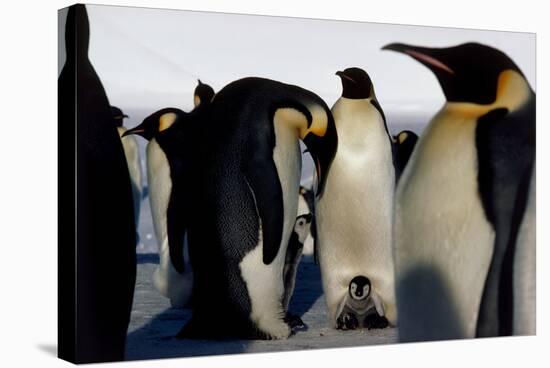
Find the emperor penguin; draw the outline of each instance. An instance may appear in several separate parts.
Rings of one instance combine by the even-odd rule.
[[[58,333],[59,357],[74,363],[88,363],[124,360],[126,338],[133,298],[136,273],[136,246],[134,214],[130,178],[121,142],[116,129],[105,90],[88,56],[90,26],[85,5],[80,4],[69,7],[66,20],[65,41],[67,59],[58,80],[59,141],[59,179],[58,300]]]
[[[301,169],[300,138],[308,148],[316,164],[318,176],[317,195],[322,197],[325,181],[337,144],[337,137],[330,109],[320,97],[302,88],[267,79],[251,77],[232,82],[218,92],[202,114],[194,116],[182,147],[191,153],[186,170],[190,170],[185,197],[181,199],[189,245],[190,258],[194,276],[192,317],[178,334],[177,338],[211,338],[234,337],[250,339],[284,339],[292,333],[290,323],[286,321],[283,303],[285,288],[283,275],[288,244],[296,221]],[[183,264],[176,248],[172,261],[178,271]]]
[[[132,189],[134,208],[135,225],[137,230],[139,222],[140,207],[141,203],[143,186],[141,176],[141,164],[138,145],[136,139],[131,136],[121,140],[129,171]],[[111,112],[116,125],[118,133],[121,138],[127,130],[123,125],[124,118],[128,118],[128,115],[124,114],[121,109],[115,106],[111,106]],[[136,232],[136,237],[139,242],[139,233]]]
[[[164,108],[150,115],[138,126],[126,132],[124,139],[131,134],[138,134],[149,141],[146,150],[147,174],[149,190],[149,199],[155,234],[157,240],[159,259],[159,265],[153,273],[153,283],[156,289],[164,296],[170,299],[172,307],[181,308],[190,308],[193,278],[192,270],[189,264],[182,273],[176,271],[170,260],[168,223],[167,216],[173,185],[172,181],[174,176],[185,177],[185,172],[173,172],[166,152],[172,147],[172,167],[178,169],[182,167],[181,162],[182,158],[178,149],[177,136],[181,134],[181,129],[170,129],[179,120],[183,120],[186,113],[176,108]],[[200,81],[194,91],[194,97],[195,107],[192,114],[198,113],[209,104],[215,91],[208,85]],[[177,243],[183,246],[183,257],[189,259],[186,238]]]
[[[153,273],[153,284],[162,295],[170,299],[172,307],[183,308],[189,307],[192,293],[193,273],[188,263],[183,273],[176,271],[171,263],[168,243],[170,239],[169,218],[168,214],[175,180],[180,179],[184,174],[178,169],[181,165],[181,159],[178,154],[178,145],[181,129],[178,129],[186,113],[176,108],[163,108],[145,118],[143,122],[137,126],[126,131],[123,135],[123,140],[135,134],[141,136],[149,141],[147,148],[147,170],[148,176],[150,205],[159,252],[159,265]],[[173,237],[180,247],[187,251],[183,236],[177,240]]]
[[[368,275],[374,292],[380,296],[388,320],[392,325],[396,325],[396,311],[394,291],[394,274],[392,254],[392,231],[395,173],[393,164],[392,143],[381,107],[377,101],[371,79],[365,71],[359,68],[350,68],[336,73],[341,79],[343,89],[342,95],[332,107],[338,138],[338,148],[330,172],[327,177],[324,195],[316,202],[317,244],[323,285],[330,324],[336,329],[339,307],[346,297],[351,280],[358,275]]]
[[[414,148],[418,140],[418,135],[410,130],[403,130],[393,137],[394,143],[394,161],[396,173],[397,181],[398,181],[404,169],[408,162]]]
[[[514,267],[517,255],[524,254],[522,246],[531,242],[518,242],[518,234],[526,208],[535,155],[535,94],[518,66],[502,51],[477,43],[468,43],[446,48],[428,48],[395,43],[384,47],[410,56],[431,70],[435,75],[445,95],[446,103],[431,121],[419,140],[399,182],[396,195],[395,257],[400,340],[409,341],[508,335],[514,333],[517,305],[532,301],[517,299],[514,281],[520,276]],[[529,267],[534,268],[534,257],[530,257]]]

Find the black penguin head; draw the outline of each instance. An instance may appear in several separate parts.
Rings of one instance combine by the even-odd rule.
[[[352,299],[357,300],[363,300],[367,298],[370,294],[371,290],[371,282],[367,277],[363,276],[355,276],[351,281],[349,285],[349,294]]]
[[[123,120],[124,118],[128,118],[128,115],[124,114],[122,111],[122,110],[115,106],[111,106],[111,112],[114,120],[117,127],[122,127],[123,125]]]
[[[353,68],[348,68],[343,71],[336,72],[336,75],[340,77],[341,79],[343,89],[342,92],[342,97],[352,99],[365,99],[370,98],[373,94],[373,87],[372,82],[368,74],[360,68],[352,67]]]
[[[148,116],[142,123],[135,127],[126,131],[122,136],[122,137],[133,134],[136,134],[141,136],[148,140],[150,140],[165,132],[176,123],[179,117],[184,114],[182,110],[175,108],[164,108]]]
[[[523,75],[515,63],[505,54],[501,51],[488,46],[476,43],[467,43],[452,47],[444,48],[433,48],[414,46],[397,43],[393,43],[383,47],[383,50],[392,50],[409,55],[430,69],[436,76],[442,88],[448,102],[467,102],[479,104],[491,104],[496,100],[500,76],[503,72],[511,70]]]
[[[198,84],[194,91],[194,106],[197,107],[202,104],[209,103],[213,98],[215,93],[212,87],[207,84],[202,83],[200,79],[199,78],[198,83]]]

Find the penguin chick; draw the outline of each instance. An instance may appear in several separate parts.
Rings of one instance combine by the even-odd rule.
[[[404,130],[399,133],[393,137],[394,143],[394,149],[395,159],[394,159],[396,170],[396,176],[398,182],[400,176],[403,172],[412,154],[414,148],[418,140],[418,135],[410,130]]]
[[[207,84],[203,83],[202,83],[200,79],[198,79],[198,84],[194,91],[194,105],[196,109],[202,103],[210,103],[213,98],[215,94],[215,93],[212,87]]]
[[[285,293],[283,299],[283,306],[286,313],[286,320],[292,328],[300,326],[305,326],[300,317],[292,314],[288,310],[290,300],[293,294],[298,266],[302,255],[304,243],[309,232],[311,223],[313,216],[310,214],[305,214],[297,217],[294,228],[289,241],[287,251],[285,258],[285,263],[283,273]]]
[[[356,276],[351,281],[349,285],[348,292],[339,309],[337,321],[337,329],[341,329],[346,330],[364,327],[369,329],[374,328],[384,328],[388,326],[388,321],[384,315],[384,310],[382,302],[379,296],[372,289],[370,280],[364,276]]]
[[[303,186],[300,186],[299,197],[298,213],[299,215],[308,213],[312,214],[312,218],[310,227],[309,232],[304,241],[303,255],[314,256],[315,263],[317,262],[315,252],[315,215],[314,217],[315,209],[314,211],[315,194],[313,189],[309,189]]]

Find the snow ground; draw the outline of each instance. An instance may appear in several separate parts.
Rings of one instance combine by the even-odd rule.
[[[326,318],[326,307],[323,295],[319,267],[313,263],[311,257],[304,257],[299,268],[294,296],[291,301],[290,310],[299,315],[308,327],[307,331],[299,331],[288,339],[267,341],[259,340],[178,340],[173,337],[190,317],[190,311],[171,308],[168,300],[155,290],[151,280],[152,273],[158,262],[158,256],[154,254],[138,254],[138,268],[134,302],[128,334],[126,351],[128,360],[153,359],[243,353],[251,353],[356,346],[397,343],[397,330],[393,328],[374,330],[339,331],[329,327]]]

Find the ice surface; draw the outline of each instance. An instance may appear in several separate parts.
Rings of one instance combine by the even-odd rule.
[[[134,301],[127,341],[127,360],[152,359],[238,353],[280,351],[384,344],[397,342],[397,330],[393,328],[374,330],[339,331],[329,327],[326,318],[326,306],[323,298],[319,267],[313,263],[311,257],[304,257],[298,272],[295,292],[290,305],[290,310],[299,315],[308,326],[307,331],[299,331],[288,339],[263,341],[264,340],[178,340],[173,337],[190,317],[190,310],[170,308],[170,302],[154,289],[151,279],[152,273],[158,262],[158,256],[151,254],[139,254],[138,259],[138,271]]]

